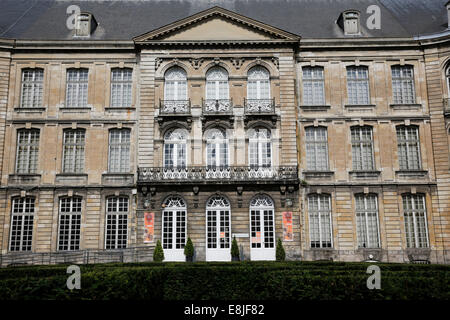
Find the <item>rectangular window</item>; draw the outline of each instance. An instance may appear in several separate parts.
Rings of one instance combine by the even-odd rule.
[[[428,235],[426,218],[426,214],[425,197],[422,195],[417,195],[410,194],[406,195],[403,195],[403,206],[406,238],[407,248],[428,248]]]
[[[348,101],[349,105],[368,105],[370,100],[369,95],[369,87],[368,68],[363,66],[359,67],[353,66],[347,68],[347,79]]]
[[[59,226],[59,233],[58,250],[80,250],[80,233],[81,221],[82,199],[81,197],[69,197],[60,199]]]
[[[44,73],[43,69],[24,69],[22,72],[22,77],[21,100],[21,108],[37,108],[42,107],[43,95],[43,83]]]
[[[360,248],[380,248],[379,234],[378,217],[377,199],[376,195],[355,195],[356,209],[357,228],[358,246]]]
[[[16,172],[20,174],[33,174],[37,172],[38,159],[39,147],[39,130],[33,129],[18,130],[17,146],[16,157]]]
[[[84,162],[85,140],[85,130],[81,129],[70,129],[64,131],[63,152],[63,172],[68,173],[84,173]]]
[[[127,247],[127,235],[128,217],[129,205],[127,197],[111,197],[107,199],[106,226],[106,230],[105,249],[121,249]]]
[[[394,104],[414,104],[415,102],[414,74],[413,67],[411,66],[392,66],[392,84],[393,96]]]
[[[66,107],[71,108],[77,108],[87,107],[88,97],[88,69],[68,69],[67,74],[66,102]]]
[[[35,199],[32,197],[27,197],[23,198],[14,198],[12,202],[11,232],[10,235],[10,251],[31,251],[32,247],[32,240],[35,204]]]
[[[122,173],[130,171],[130,129],[114,129],[110,131],[109,138],[109,172]]]
[[[117,68],[111,71],[111,107],[131,107],[132,103],[132,70],[125,68],[121,69]]]
[[[323,195],[313,194],[308,196],[309,225],[310,229],[310,240],[311,248],[332,248],[332,239],[331,216],[331,197],[328,195]]]
[[[303,67],[303,105],[325,105],[324,75],[324,69],[321,67]]]
[[[306,133],[306,148],[307,166],[307,170],[314,171],[324,171],[328,170],[328,162],[327,129],[322,127],[308,127],[305,129]]]
[[[358,171],[370,171],[375,169],[374,164],[373,147],[373,143],[372,128],[367,126],[363,127],[352,127],[351,130],[352,156],[353,166],[353,170]]]
[[[418,127],[412,126],[397,126],[397,132],[398,154],[400,170],[419,170],[421,167],[420,153],[420,149],[419,132]]]

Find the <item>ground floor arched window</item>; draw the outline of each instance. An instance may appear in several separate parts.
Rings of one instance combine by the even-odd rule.
[[[165,261],[185,261],[184,248],[186,241],[187,212],[187,208],[185,200],[178,196],[171,196],[166,199],[163,204],[162,221],[162,244],[164,251]]]
[[[213,196],[207,201],[206,208],[206,239],[207,243],[206,250],[206,261],[230,261],[231,259],[230,249],[231,235],[231,211],[230,202],[224,196]]]

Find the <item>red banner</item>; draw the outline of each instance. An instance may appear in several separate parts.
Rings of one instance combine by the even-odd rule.
[[[144,215],[144,243],[149,243],[154,241],[154,212],[145,212]]]
[[[292,216],[292,212],[283,212],[282,216],[283,230],[283,240],[286,241],[293,241],[293,229]]]

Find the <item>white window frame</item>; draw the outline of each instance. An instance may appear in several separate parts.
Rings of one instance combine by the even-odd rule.
[[[40,129],[18,129],[17,131],[16,162],[16,173],[21,174],[35,174],[37,171],[39,163],[39,159]],[[20,144],[20,137],[22,134],[26,134],[27,142]],[[27,159],[25,168],[20,168],[20,159]],[[36,134],[37,140],[33,143],[31,142],[32,134]],[[21,152],[20,151],[22,147],[26,156],[20,157]],[[33,154],[33,149],[38,150]]]
[[[372,171],[376,168],[375,164],[374,149],[374,141],[373,128],[369,126],[354,126],[350,128],[352,151],[352,166],[354,171]],[[370,142],[370,147],[371,151],[370,152],[371,166],[367,163],[364,162],[364,145],[369,144]],[[363,130],[368,129],[370,130],[370,134],[371,140],[363,140]],[[360,167],[358,167],[358,163],[355,158],[355,148],[359,148],[359,153],[361,156],[360,163],[359,161]],[[358,130],[358,136],[359,140],[353,140],[353,133],[352,135],[353,130]]]
[[[249,227],[250,235],[250,252],[251,260],[275,260],[276,237],[275,214],[275,208],[273,200],[268,195],[257,195],[250,200],[249,213],[249,219],[250,223]],[[270,215],[271,227],[271,232],[269,229],[269,242],[266,242],[266,231],[264,230],[266,221],[265,216],[266,211]],[[252,239],[254,235],[258,232],[257,227],[259,227],[260,231],[261,243],[254,243]],[[252,212],[258,217],[259,225],[253,225]],[[258,244],[262,245],[259,247],[256,245]]]
[[[205,133],[206,139],[206,163],[208,168],[228,168],[230,163],[229,159],[230,157],[229,146],[229,142],[227,136],[226,131],[220,128],[211,128]],[[210,163],[212,158],[211,153],[214,149],[216,155],[215,162],[217,163]],[[214,135],[215,132],[220,132],[223,138],[217,138],[217,135]],[[222,152],[222,147],[224,147],[225,153],[225,158],[223,157]]]
[[[164,84],[164,99],[168,101],[183,101],[188,100],[188,95],[187,76],[186,72],[183,68],[179,67],[172,67],[166,71],[165,75]],[[168,87],[173,85],[173,97],[169,93]],[[180,91],[183,90],[183,93]],[[183,89],[184,86],[184,91]]]
[[[267,128],[263,127],[257,127],[249,130],[248,162],[250,167],[257,168],[271,168],[273,165],[273,150],[272,141],[271,137],[272,137],[271,131]],[[256,145],[257,155],[257,163],[252,163],[253,159],[252,158],[252,145]],[[264,150],[267,151],[267,142],[269,145],[270,157],[267,157],[267,155],[264,155]],[[267,134],[266,137],[261,137],[261,133],[262,133],[261,129],[268,133]],[[268,165],[264,164],[264,160],[268,160]],[[254,137],[255,134],[258,137]]]
[[[206,100],[229,100],[229,79],[228,72],[224,68],[220,67],[211,67],[206,74]],[[225,85],[225,94],[221,96],[221,85]],[[210,91],[215,92],[212,97]]]
[[[400,170],[420,170],[422,167],[421,151],[420,144],[420,131],[418,126],[407,126],[401,125],[396,127],[397,139],[398,154],[399,162],[399,166]],[[416,144],[417,152],[417,163],[412,163],[410,150],[412,142]],[[402,166],[402,162],[400,158],[401,156],[401,148],[404,148],[400,145],[403,144],[405,149],[406,154],[406,158],[404,160],[406,163],[406,168]],[[408,129],[414,129],[417,134],[417,140],[410,138]],[[406,140],[400,140],[399,130],[404,130],[405,134]]]
[[[356,218],[357,236],[358,248],[381,248],[380,232],[379,225],[378,200],[376,194],[356,194],[355,197]],[[369,236],[370,229],[372,230],[369,226],[369,219],[368,215],[375,213],[376,225],[376,244],[371,243],[371,236]],[[358,222],[358,216],[361,216],[361,219],[364,220],[365,234],[365,239],[361,239],[360,235],[364,234]],[[369,208],[368,203],[369,200],[374,200],[375,207],[374,211]],[[365,206],[361,209],[358,209],[358,199],[363,200]],[[367,246],[362,246],[361,243],[367,243]]]
[[[206,261],[230,261],[231,257],[230,251],[231,245],[231,208],[229,200],[222,196],[213,196],[207,201],[206,208]],[[213,232],[212,228],[215,228],[215,235],[210,236],[210,233]],[[211,217],[215,217],[213,221],[210,220]],[[221,237],[221,233],[224,233],[224,237]],[[221,239],[225,239],[222,242]],[[213,242],[210,240],[216,240]],[[210,247],[211,244],[214,247]]]
[[[20,104],[21,108],[38,108],[43,107],[43,91],[44,73],[44,69],[40,68],[27,68],[22,70],[21,93],[21,99]],[[26,74],[31,74],[31,79],[27,80]],[[27,96],[29,100],[25,99]]]
[[[325,105],[325,87],[324,68],[320,66],[313,67],[309,66],[304,66],[302,69],[303,99],[303,105],[312,106],[321,106]],[[307,89],[307,86],[310,86],[310,89]]]
[[[334,248],[333,237],[332,211],[331,195],[327,194],[309,194],[308,197],[308,208],[309,230],[309,244],[310,248]],[[319,247],[312,245],[312,221],[311,214],[317,214],[318,227],[319,243]],[[329,233],[330,242],[330,246],[325,246],[325,240],[323,239],[325,231],[322,230],[322,215],[327,213],[328,217],[329,228],[330,234]],[[329,210],[327,211],[321,207],[321,197],[326,197],[328,201]],[[317,201],[317,210],[312,210],[310,205],[310,201]],[[312,197],[318,197],[315,199],[311,200]]]
[[[59,199],[59,212],[58,235],[58,251],[67,251],[80,250],[81,238],[81,229],[82,207],[82,197],[76,196],[71,197],[63,197]],[[62,231],[61,227],[63,223],[63,218],[68,218],[67,239],[64,239],[65,235],[61,233]],[[63,201],[68,201],[69,206],[68,211],[63,212]],[[62,242],[68,242],[63,244]]]
[[[80,68],[76,69],[72,68],[67,70],[66,83],[66,108],[86,108],[88,105],[88,95],[89,87],[88,89],[89,79],[89,69],[85,68]],[[76,75],[76,79],[70,81],[70,76],[72,73]],[[84,80],[84,75],[87,77]]]
[[[108,172],[113,173],[130,173],[130,159],[131,137],[131,129],[127,128],[117,129],[119,128],[114,128],[109,131],[108,170]],[[117,143],[112,143],[112,134],[118,134],[119,140]],[[116,160],[117,158],[117,163],[113,165],[113,152],[117,152],[117,155],[115,155]],[[123,136],[127,134],[128,136],[128,140]],[[126,153],[126,157],[122,156]]]
[[[105,229],[105,237],[104,241],[105,249],[107,250],[124,249],[128,247],[129,227],[129,222],[128,222],[130,210],[130,201],[129,197],[125,196],[111,196],[106,198],[106,202]],[[125,230],[118,227],[124,226],[120,222],[120,216],[122,216],[122,220],[127,221],[126,222],[125,233],[126,233],[125,240],[125,244],[119,242],[119,230]],[[113,224],[115,227],[115,234],[110,233],[112,235],[111,239],[108,239],[108,230],[109,222],[108,224],[109,216],[115,216],[115,220]],[[127,210],[125,211],[121,209],[120,205],[124,203],[122,199],[126,199],[126,204]],[[113,210],[109,210],[109,202],[112,201]],[[108,240],[110,240],[114,243],[108,246]],[[124,220],[123,216],[126,216],[125,220]]]
[[[348,105],[370,105],[370,93],[369,72],[369,68],[366,66],[349,66],[346,68],[347,78],[347,85]],[[363,89],[366,89],[366,92],[362,92]]]
[[[188,226],[187,221],[187,206],[185,201],[183,198],[176,196],[171,196],[164,201],[164,208],[162,211],[162,230],[161,239],[166,261],[185,261],[184,250],[187,239],[187,230]],[[177,215],[179,214],[181,221],[185,221],[183,226],[184,232],[177,232],[177,222],[178,224]],[[166,217],[171,219],[171,225],[166,229]],[[169,232],[171,242],[167,243],[166,236],[167,232]]]
[[[267,69],[261,66],[256,66],[251,68],[248,72],[247,95],[248,100],[269,100],[271,97],[270,73]],[[252,96],[250,88],[252,86],[256,86],[256,96]],[[267,92],[267,96],[263,96],[262,92]]]
[[[326,127],[314,127],[310,126],[305,128],[305,152],[307,153],[306,157],[307,171],[325,171],[329,170],[329,166],[328,143],[328,135]],[[325,167],[320,169],[318,163],[319,163],[318,159],[320,151],[321,146],[325,145]],[[311,164],[312,159],[308,156],[308,145],[312,146],[314,150],[314,160]],[[325,133],[325,137],[323,141],[318,138],[320,137],[319,132],[322,129]],[[309,141],[308,135],[308,131],[313,131],[314,135],[314,139]]]
[[[62,170],[65,173],[83,173],[85,170],[85,153],[86,133],[86,129],[65,129],[63,132],[63,147]],[[66,140],[66,135],[73,132],[74,136],[74,142],[69,144]],[[71,149],[72,155],[71,159],[66,159],[67,153],[67,149]],[[82,136],[82,142],[78,143],[77,144],[77,140],[80,135]],[[66,166],[69,161],[70,167],[74,170],[70,170]],[[78,160],[81,162],[77,164]]]
[[[13,197],[11,203],[11,219],[10,223],[9,248],[9,252],[32,251],[33,249],[34,218],[36,208],[35,203],[35,197]],[[18,247],[16,244],[13,248],[13,230],[14,226],[18,226],[19,234],[14,236],[16,237],[15,242],[19,242]],[[29,235],[26,236],[30,239],[24,240],[25,235],[24,233],[26,224],[29,227],[31,224],[31,230]],[[16,222],[16,217],[21,217],[20,221]],[[29,208],[27,211],[27,204]],[[25,240],[27,243],[23,244]],[[17,200],[19,203],[16,205]],[[15,209],[17,206],[17,211]],[[18,249],[16,250],[16,246]]]
[[[429,248],[430,244],[429,243],[429,237],[427,217],[427,213],[426,200],[425,195],[421,194],[405,194],[402,196],[403,214],[405,230],[406,248]],[[420,242],[418,228],[418,219],[422,217],[416,216],[421,213],[423,214],[425,233],[425,246],[420,246],[419,243]],[[412,215],[413,227],[413,232],[412,236],[414,241],[414,246],[411,246],[408,239],[407,224],[407,219],[406,215],[409,213],[413,214]],[[424,208],[422,212],[416,206],[414,200],[415,197],[420,197]],[[405,204],[408,200],[410,201],[411,209],[409,210],[405,209]]]
[[[168,131],[164,136],[163,161],[163,168],[183,168],[187,167],[188,153],[188,134],[187,130],[181,128],[177,128]],[[172,166],[165,164],[168,162],[166,149],[171,145],[173,145],[172,161]],[[179,150],[180,146],[184,151],[184,159],[178,159]],[[181,138],[173,139],[173,134],[178,134]]]
[[[132,103],[132,98],[133,76],[133,70],[130,68],[111,68],[111,84],[110,88],[111,92],[110,96],[111,102],[111,107],[116,108],[125,107],[131,107]],[[120,75],[120,79],[115,78],[115,74]]]
[[[414,67],[411,65],[405,65],[403,66],[399,65],[395,65],[391,67],[392,86],[393,104],[416,104],[415,78]],[[408,94],[407,96],[408,88],[408,82],[412,83],[411,84],[411,88],[412,94],[411,99],[413,100],[408,100]],[[394,70],[399,68],[400,73],[400,77],[394,77]],[[400,86],[399,94],[399,98],[395,93],[396,89],[396,84]],[[408,68],[411,72],[411,78],[405,75]]]

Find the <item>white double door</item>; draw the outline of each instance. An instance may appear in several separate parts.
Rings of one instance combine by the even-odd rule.
[[[229,208],[206,210],[206,261],[231,261],[231,236],[230,213]]]
[[[185,261],[184,248],[186,241],[186,220],[187,216],[186,214],[186,210],[164,210],[162,220],[163,224],[162,237],[162,244],[164,251],[165,261]]]
[[[274,210],[270,208],[264,209],[258,209],[250,209],[250,233],[251,237],[250,240],[251,244],[250,249],[250,256],[251,260],[275,260],[275,246],[274,223]]]

